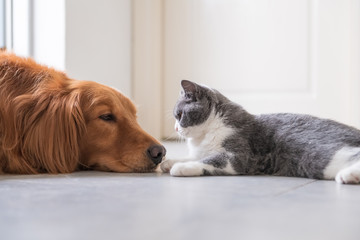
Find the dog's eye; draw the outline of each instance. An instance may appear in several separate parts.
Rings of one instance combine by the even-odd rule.
[[[98,117],[101,118],[99,119],[106,121],[115,121],[115,116],[112,114],[104,114]]]

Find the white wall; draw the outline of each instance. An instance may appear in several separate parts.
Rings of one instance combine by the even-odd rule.
[[[337,120],[360,128],[359,92],[360,76],[359,66],[360,56],[360,30],[359,26],[360,10],[359,0],[275,0],[271,1],[263,0],[254,1],[240,0],[206,1],[180,0],[163,0],[160,4],[156,1],[136,0],[134,6],[135,17],[134,22],[135,36],[134,53],[134,95],[138,104],[146,106],[142,120],[151,128],[159,131],[151,132],[156,136],[171,137],[176,136],[173,129],[174,119],[171,112],[178,96],[180,79],[187,79],[197,81],[218,89],[231,99],[241,104],[251,113],[286,112],[306,113]],[[148,120],[151,115],[151,110],[159,106],[157,97],[151,97],[142,94],[155,92],[161,88],[161,104],[162,119],[158,121]],[[152,43],[154,39],[161,39],[160,48]],[[155,76],[162,79],[149,82]],[[152,28],[151,35],[143,33]],[[160,25],[157,16],[160,11]],[[154,53],[154,49],[158,50],[158,54]],[[150,76],[148,78],[136,76]],[[151,51],[147,50],[151,46]]]
[[[162,84],[163,80],[162,71],[163,62],[162,57],[163,40],[162,35],[163,30],[162,27],[163,22],[162,15],[162,0],[133,0],[133,43],[134,47],[133,52],[133,74],[132,78],[133,84],[133,98],[138,106],[138,120],[142,127],[150,134],[157,138],[161,137],[163,104],[162,97],[163,92]]]
[[[65,67],[65,0],[54,0],[50,1],[46,0],[34,0],[33,3],[33,51],[32,56],[38,61],[62,71],[66,70]]]
[[[125,94],[131,96],[131,0],[108,0],[104,1],[92,0],[66,0],[65,9],[66,18],[65,23],[66,34],[65,43],[65,66],[66,70],[70,76],[77,79],[90,80],[96,81],[116,88]]]
[[[114,87],[121,91],[127,96],[131,96],[131,0],[108,0],[104,1],[90,0],[34,0],[34,18],[33,55],[36,60],[40,62],[54,67],[60,70],[64,70],[70,77],[81,80],[90,80]]]
[[[31,6],[29,0],[19,0],[15,1],[7,1],[6,3],[8,6],[11,5],[13,10],[12,12],[13,18],[11,15],[7,21],[11,20],[10,27],[12,23],[12,33],[10,34],[10,30],[7,34],[12,35],[13,37],[9,43],[9,47],[16,49],[16,53],[21,56],[27,56],[31,55],[32,49],[31,36],[32,32],[31,25],[31,12],[30,10]],[[6,13],[9,13],[8,9]]]

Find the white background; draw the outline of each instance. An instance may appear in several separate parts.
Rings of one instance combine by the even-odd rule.
[[[359,96],[360,84],[360,0],[207,0],[108,0],[104,1],[88,0],[14,0],[15,16],[22,16],[23,20],[14,17],[14,49],[21,54],[34,56],[36,60],[67,72],[70,77],[95,81],[115,87],[134,99],[139,108],[139,121],[147,131],[157,137],[174,137],[172,110],[178,95],[180,79],[187,79],[203,83],[218,89],[253,113],[284,112],[301,112],[334,119],[360,128],[360,101]],[[28,18],[26,7],[32,2]]]

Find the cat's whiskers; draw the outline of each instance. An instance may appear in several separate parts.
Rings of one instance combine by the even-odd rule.
[[[162,140],[167,141],[172,141],[177,139],[178,138],[178,134],[174,133],[171,133],[170,136],[167,137]]]
[[[170,109],[166,110],[165,111],[165,117],[167,120],[174,119],[173,110],[168,110]]]
[[[176,140],[177,143],[182,143],[186,142],[186,138],[183,137],[178,135],[177,133],[176,137],[177,135]]]

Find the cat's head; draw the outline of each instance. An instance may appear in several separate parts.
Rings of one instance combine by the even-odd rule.
[[[194,137],[197,135],[201,134],[200,132],[204,126],[214,114],[214,108],[218,100],[217,95],[217,91],[207,87],[195,83],[187,80],[182,80],[181,82],[182,90],[179,98],[174,108],[173,114],[176,120],[175,129],[178,133],[180,135],[184,137]]]

